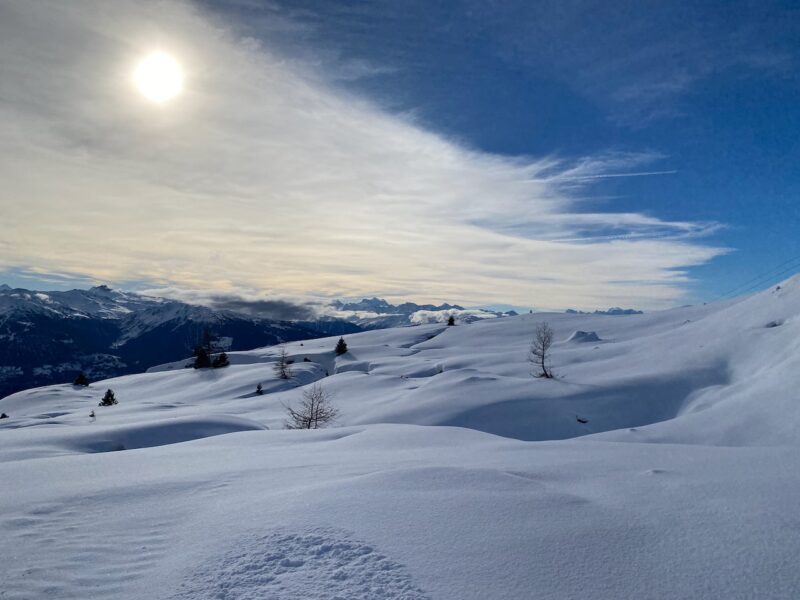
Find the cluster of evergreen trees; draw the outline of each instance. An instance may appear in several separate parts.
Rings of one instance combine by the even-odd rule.
[[[209,368],[220,368],[229,366],[230,363],[226,353],[222,350],[219,354],[215,354],[216,350],[216,344],[213,336],[208,328],[204,329],[202,340],[194,349],[193,353],[194,361],[192,365],[194,369]]]

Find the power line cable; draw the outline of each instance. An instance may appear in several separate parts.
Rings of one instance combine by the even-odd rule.
[[[716,301],[723,299],[733,294],[742,294],[749,290],[762,285],[767,281],[779,275],[800,267],[800,262],[793,264],[789,267],[783,268],[785,266],[800,260],[800,256],[796,256],[783,262],[769,270],[753,277],[726,292],[714,299]]]

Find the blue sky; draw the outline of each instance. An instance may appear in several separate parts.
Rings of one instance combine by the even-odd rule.
[[[6,182],[0,193],[7,224],[0,232],[0,281],[31,287],[60,288],[94,282],[187,296],[226,292],[253,297],[385,296],[390,299],[588,309],[618,305],[654,308],[710,300],[751,280],[765,286],[799,269],[798,216],[800,9],[787,2],[416,1],[324,2],[310,0],[117,2],[46,0],[0,6],[0,34],[7,49],[0,70],[0,174]],[[186,91],[170,103],[155,108],[132,90],[130,72],[152,49],[169,53],[186,69]]]
[[[709,300],[794,257],[800,257],[800,101],[800,5],[794,2],[717,2],[483,1],[326,2],[294,0],[256,8],[248,4],[224,10],[249,24],[251,31],[300,54],[309,47],[326,50],[339,61],[352,61],[375,73],[344,83],[394,111],[412,113],[426,126],[488,152],[511,155],[578,157],[605,151],[648,152],[663,156],[650,169],[675,173],[649,177],[609,178],[598,182],[590,194],[600,210],[642,210],[668,220],[715,221],[726,226],[713,239],[734,252],[693,269],[693,300]],[[276,34],[269,22],[277,13],[308,24],[307,30]]]

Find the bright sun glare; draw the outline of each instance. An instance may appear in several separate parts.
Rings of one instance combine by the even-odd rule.
[[[135,69],[133,80],[136,87],[143,96],[156,103],[163,103],[179,95],[183,88],[184,75],[180,64],[171,56],[163,52],[153,52],[144,58]]]

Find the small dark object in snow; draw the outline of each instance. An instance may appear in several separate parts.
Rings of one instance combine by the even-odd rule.
[[[263,384],[259,383],[256,388],[256,393],[257,395],[261,395],[263,394],[263,390],[262,385]]]
[[[304,357],[303,362],[311,362],[309,358],[308,357]]]
[[[347,344],[342,336],[336,344],[335,351],[336,355],[340,355],[345,354],[348,350]]]
[[[95,412],[92,410],[89,415],[92,419],[96,418]]]
[[[0,413],[0,419],[6,419],[10,417],[5,413],[2,413],[1,415]]]
[[[76,378],[72,384],[76,386],[81,386],[85,387],[89,385],[89,381],[86,375],[81,371]]]
[[[453,315],[450,315],[447,321],[447,325],[450,326],[455,326],[455,319]]]
[[[583,419],[576,415],[576,419],[578,423],[584,424],[588,423],[588,419]]]

